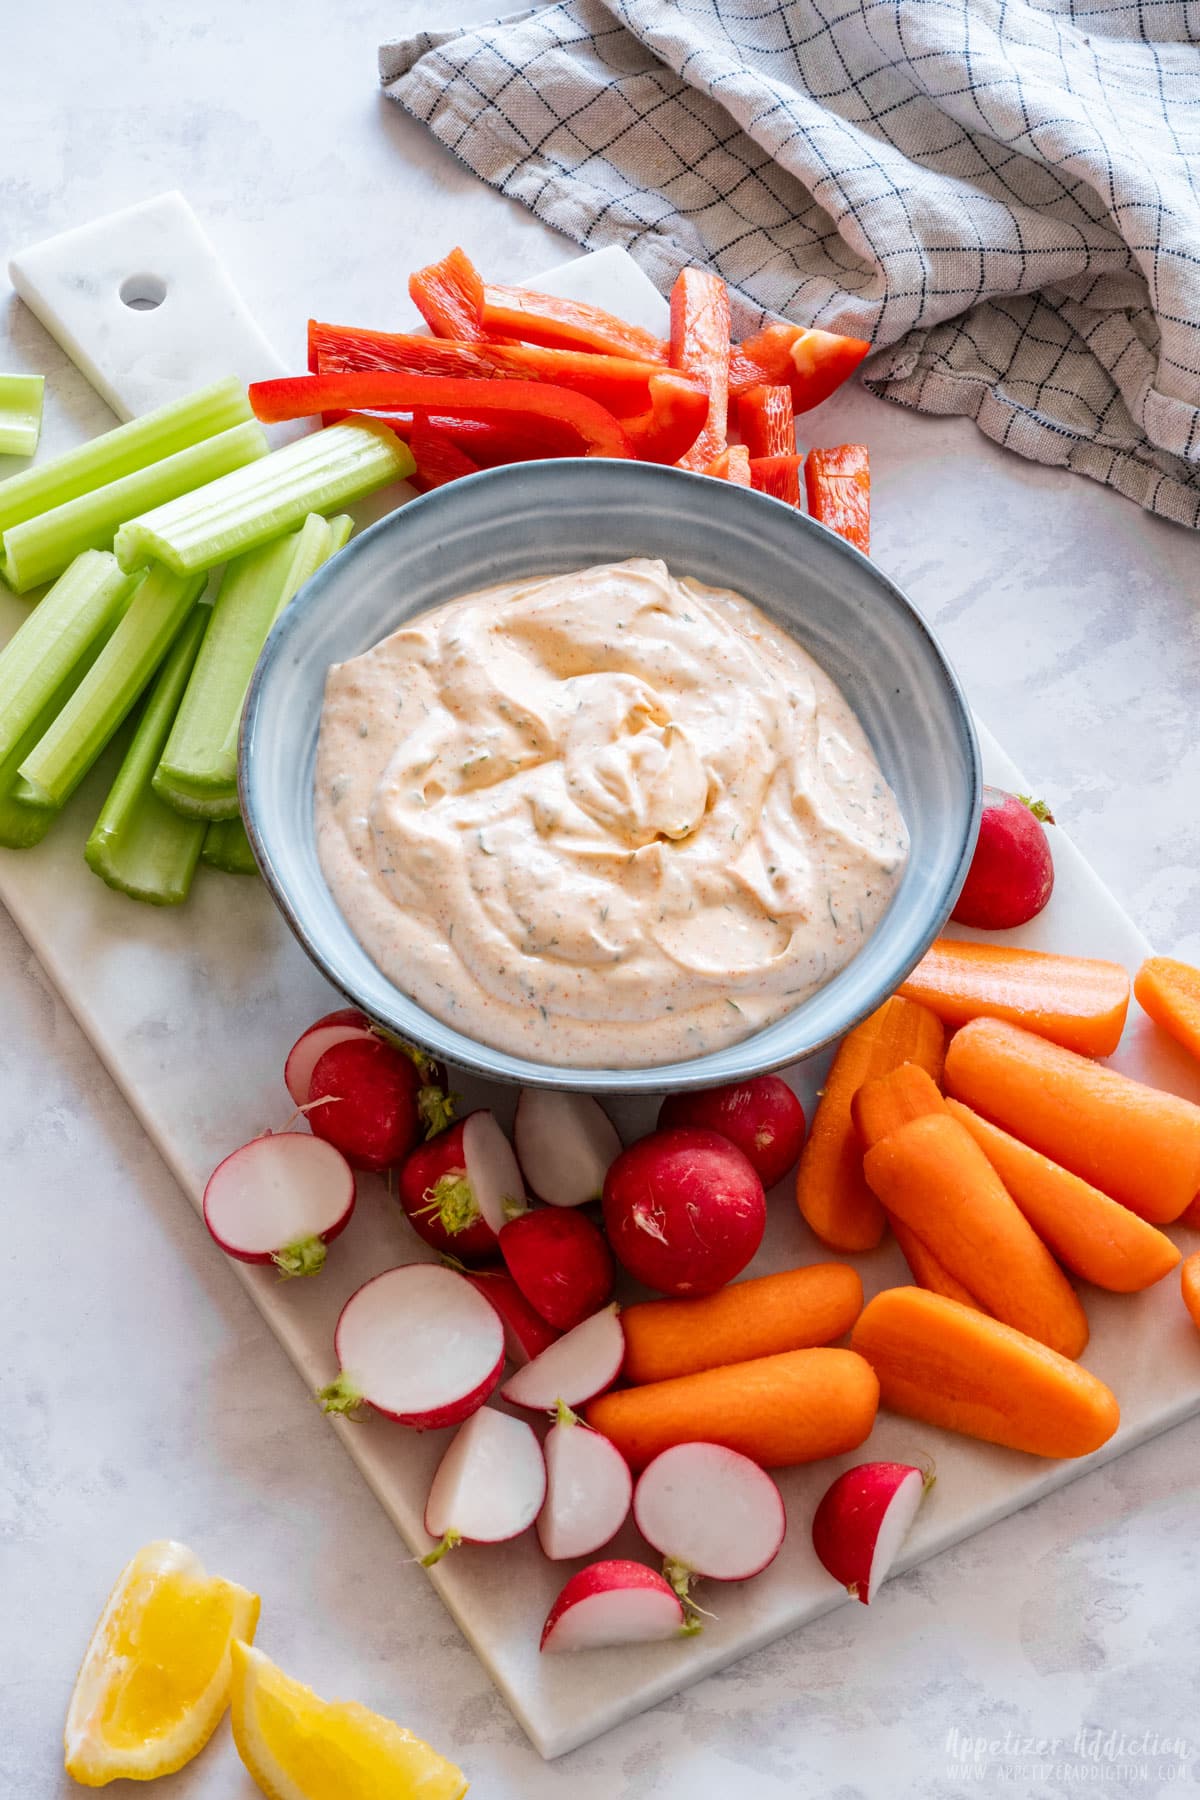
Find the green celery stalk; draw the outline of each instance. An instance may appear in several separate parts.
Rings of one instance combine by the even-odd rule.
[[[209,608],[194,607],[171,647],[143,707],[131,743],[84,851],[89,868],[111,887],[141,901],[158,905],[180,904],[187,898],[195,868],[204,844],[206,828],[203,822],[183,818],[156,796],[150,783],[209,623]]]
[[[237,758],[240,723],[250,679],[272,625],[306,580],[329,557],[350,522],[343,516],[331,522],[312,512],[298,531],[240,555],[226,566],[209,631],[154,778],[155,793],[185,816],[220,821],[238,818]]]
[[[34,456],[40,437],[44,392],[44,376],[0,374],[0,454],[28,457]]]
[[[200,859],[207,865],[226,873],[256,876],[259,872],[242,819],[238,818],[208,824]]]
[[[408,448],[384,424],[367,418],[337,423],[289,443],[255,464],[211,482],[208,486],[158,506],[121,526],[114,547],[119,561],[127,570],[155,557],[180,573],[206,569],[264,544],[298,525],[308,512],[327,513],[412,473],[415,466]]]
[[[182,577],[156,564],[139,587],[126,612],[81,684],[31,751],[23,758],[18,771],[37,802],[61,807],[118,728],[154,674],[204,585],[203,576]]]
[[[88,550],[79,555],[20,626],[0,654],[0,763],[9,754],[88,647],[110,631],[130,599],[140,577],[125,575],[110,552]]]
[[[267,455],[268,444],[260,426],[250,422],[205,439],[154,464],[69,501],[49,511],[6,529],[0,536],[0,574],[18,594],[61,573],[83,549],[108,547],[122,522],[145,509],[187,493]],[[136,563],[121,562],[126,570],[143,565],[151,556],[142,556]]]
[[[0,532],[101,486],[107,485],[205,439],[248,421],[252,417],[244,385],[231,377],[170,403],[35,467],[21,472],[0,483]]]

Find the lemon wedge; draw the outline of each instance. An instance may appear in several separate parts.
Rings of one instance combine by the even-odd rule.
[[[231,1647],[237,1639],[253,1639],[259,1613],[259,1598],[238,1585],[207,1575],[193,1552],[173,1541],[157,1541],[142,1548],[125,1567],[93,1633],[71,1697],[64,1735],[66,1769],[81,1785],[98,1787],[118,1778],[146,1780],[178,1770],[203,1748],[230,1702]]]
[[[310,1689],[285,1675],[263,1654],[239,1642],[233,1648],[232,1727],[241,1759],[268,1800],[419,1800],[460,1800],[468,1788],[461,1771],[408,1731],[355,1703],[324,1702]]]

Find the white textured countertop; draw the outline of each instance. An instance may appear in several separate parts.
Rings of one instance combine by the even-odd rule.
[[[892,1584],[870,1610],[847,1607],[551,1766],[539,1761],[333,1437],[12,925],[0,917],[0,1188],[5,1204],[0,1525],[0,1795],[36,1800],[76,1791],[60,1772],[59,1730],[78,1655],[116,1569],[145,1538],[173,1534],[264,1596],[260,1644],[320,1692],[363,1699],[420,1732],[465,1766],[479,1800],[694,1800],[1060,1792],[1084,1785],[1144,1800],[1200,1781],[1198,1419]],[[375,91],[375,44],[419,27],[502,9],[422,0],[201,0],[157,9],[135,0],[39,0],[6,20],[0,135],[0,249],[7,250],[174,185],[185,190],[269,337],[299,368],[308,313],[386,327],[405,316],[408,269],[458,241],[499,278],[516,278],[568,256],[571,247],[476,181]],[[1086,482],[1009,458],[962,423],[918,419],[854,391],[819,415],[825,441],[862,437],[873,449],[876,557],[939,625],[977,706],[1152,941],[1200,959],[1200,541]],[[46,371],[50,449],[112,421],[0,279],[0,368]],[[225,1733],[189,1770],[159,1786],[164,1798],[251,1800]]]

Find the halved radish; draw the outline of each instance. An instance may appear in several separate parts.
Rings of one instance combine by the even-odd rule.
[[[321,1053],[312,1073],[306,1116],[312,1133],[338,1147],[354,1167],[379,1172],[400,1162],[422,1135],[417,1103],[419,1076],[410,1058],[374,1034],[342,1041]]]
[[[914,1466],[885,1462],[859,1464],[840,1475],[827,1490],[814,1515],[812,1533],[815,1552],[827,1571],[865,1604],[869,1604],[884,1580],[915,1519],[924,1496],[933,1483],[933,1473]]]
[[[786,1532],[786,1515],[782,1495],[770,1475],[748,1457],[717,1444],[694,1442],[668,1448],[652,1460],[640,1475],[633,1497],[634,1521],[647,1541],[664,1556],[664,1575],[684,1600],[691,1577],[700,1577],[724,1581],[743,1581],[761,1572],[776,1557]]]
[[[680,1600],[663,1578],[645,1565],[624,1558],[592,1563],[569,1578],[550,1609],[542,1631],[540,1650],[546,1654],[668,1640],[692,1634]]]
[[[496,1309],[503,1324],[506,1356],[515,1369],[520,1369],[558,1340],[560,1334],[534,1311],[509,1275],[496,1269],[476,1274],[468,1269],[465,1277]]]
[[[491,1231],[498,1236],[506,1223],[520,1218],[529,1206],[520,1170],[512,1146],[490,1111],[478,1110],[467,1116],[462,1125],[462,1149],[465,1167],[479,1212]]]
[[[534,1309],[556,1328],[569,1331],[603,1305],[612,1294],[615,1275],[612,1255],[599,1229],[581,1213],[560,1209],[530,1210],[506,1225],[500,1233],[500,1248],[510,1274]]]
[[[343,1008],[323,1016],[307,1028],[296,1041],[289,1052],[285,1063],[284,1078],[288,1091],[295,1105],[301,1107],[307,1103],[312,1075],[317,1062],[326,1050],[340,1043],[372,1036],[372,1027],[367,1015],[355,1008]]]
[[[535,1411],[553,1410],[560,1401],[573,1408],[605,1391],[616,1380],[624,1360],[625,1340],[616,1305],[610,1305],[572,1329],[510,1377],[501,1390],[503,1399]]]
[[[317,1395],[327,1413],[353,1413],[364,1404],[402,1424],[421,1430],[458,1423],[480,1408],[499,1382],[504,1363],[503,1330],[497,1313],[460,1274],[435,1264],[407,1264],[388,1270],[367,1282],[345,1303],[336,1326],[334,1347],[342,1373]]]
[[[327,1246],[346,1228],[355,1207],[356,1185],[352,1168],[336,1147],[302,1132],[267,1133],[234,1151],[217,1166],[206,1185],[203,1201],[204,1220],[213,1238],[226,1253],[249,1264],[274,1264],[285,1277],[316,1275],[324,1264]]]
[[[615,1127],[597,1100],[588,1095],[527,1087],[519,1095],[514,1122],[514,1145],[527,1185],[536,1197],[553,1206],[572,1207],[600,1200],[607,1169],[621,1152],[621,1141]]]
[[[706,1295],[729,1282],[751,1261],[761,1242],[767,1218],[763,1184],[747,1158],[726,1138],[712,1130],[676,1129],[656,1132],[625,1150],[609,1170],[604,1189],[604,1223],[614,1252],[627,1271],[647,1286],[670,1295]]]
[[[424,1518],[425,1531],[440,1542],[421,1561],[430,1567],[461,1542],[494,1543],[512,1539],[527,1529],[537,1517],[546,1495],[547,1477],[542,1450],[529,1424],[484,1405],[461,1426],[438,1465],[428,1496]]]
[[[397,1187],[398,1199],[415,1231],[429,1245],[466,1263],[492,1261],[500,1255],[496,1232],[483,1216],[471,1176],[474,1165],[468,1163],[469,1146],[474,1148],[477,1163],[480,1145],[494,1152],[497,1138],[505,1152],[509,1148],[498,1126],[470,1129],[472,1118],[493,1116],[474,1114],[412,1150],[400,1169]],[[494,1182],[494,1169],[490,1163],[485,1169],[485,1184]]]
[[[778,1076],[767,1074],[705,1090],[669,1094],[662,1103],[657,1123],[659,1129],[690,1127],[712,1130],[729,1139],[750,1160],[765,1188],[770,1189],[797,1163],[804,1141],[807,1124],[802,1105],[789,1085]]]
[[[543,1444],[547,1480],[545,1501],[535,1524],[543,1553],[552,1560],[564,1560],[592,1554],[611,1540],[628,1516],[632,1494],[632,1476],[624,1456],[608,1438],[590,1428],[566,1405],[559,1402],[556,1419]]]

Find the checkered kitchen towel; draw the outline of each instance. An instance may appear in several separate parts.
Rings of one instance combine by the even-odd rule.
[[[742,329],[769,312],[870,338],[880,352],[867,367],[868,385],[885,397],[930,413],[970,415],[987,435],[1035,461],[1071,468],[1110,485],[1151,511],[1196,528],[1200,514],[1200,0],[561,0],[481,26],[434,31],[380,49],[381,77],[386,90],[484,178],[586,247],[622,243],[665,292],[685,263],[708,263],[729,282]]]

